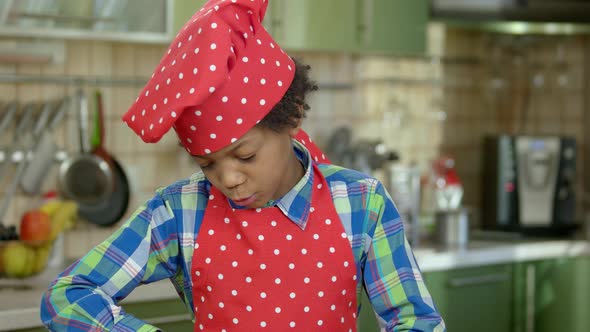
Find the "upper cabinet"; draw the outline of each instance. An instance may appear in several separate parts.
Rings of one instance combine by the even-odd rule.
[[[173,32],[172,37],[174,37],[190,18],[205,4],[206,0],[173,0],[173,24],[172,29]]]
[[[172,13],[173,1],[169,0],[2,0],[0,4],[0,36],[69,39],[89,39],[155,43],[168,43],[172,35],[173,23],[174,18]]]
[[[357,25],[359,30],[358,51],[363,53],[411,55],[422,54],[426,51],[426,41],[429,12],[429,0],[358,0]]]
[[[299,51],[322,51],[351,52],[363,54],[421,54],[425,52],[426,44],[426,29],[428,21],[428,0],[324,0],[320,1],[308,0],[270,0],[269,7],[264,23],[278,43],[285,49]]]
[[[270,0],[268,10],[264,22],[275,40],[284,48],[288,50],[334,51],[352,51],[356,48],[357,30],[355,25],[356,7],[357,0]]]
[[[425,50],[429,0],[269,0],[269,7],[263,23],[282,47],[288,50],[303,51],[343,52],[365,54],[420,54]],[[0,0],[0,36],[71,39],[89,39],[168,44],[198,9],[202,7],[207,0]]]

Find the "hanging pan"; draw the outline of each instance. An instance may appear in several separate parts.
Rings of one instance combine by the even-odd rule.
[[[113,177],[111,169],[107,161],[91,152],[88,134],[88,102],[87,97],[83,91],[79,90],[77,93],[77,100],[79,109],[78,120],[81,152],[68,157],[60,166],[59,173],[59,187],[63,196],[74,201],[79,204],[89,205],[98,204],[107,198],[112,193],[113,185]]]
[[[128,179],[122,166],[104,147],[104,135],[105,137],[103,106],[101,92],[97,91],[95,96],[96,100],[96,109],[94,125],[94,133],[92,139],[92,153],[98,157],[108,162],[113,176],[113,188],[110,194],[98,203],[92,204],[79,204],[79,214],[88,221],[94,224],[102,226],[109,226],[119,221],[125,213],[128,207],[130,195],[130,191]]]

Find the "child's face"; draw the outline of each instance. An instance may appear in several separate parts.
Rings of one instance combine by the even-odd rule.
[[[293,151],[291,138],[298,132],[299,128],[287,128],[280,133],[264,127],[256,126],[231,145],[213,153],[206,155],[193,156],[208,180],[226,196],[239,205],[251,208],[263,207],[268,201],[278,199],[290,190],[303,175],[303,168]]]

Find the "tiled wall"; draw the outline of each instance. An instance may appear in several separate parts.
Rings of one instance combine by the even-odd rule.
[[[153,195],[154,189],[170,184],[174,181],[188,176],[198,169],[183,149],[179,148],[174,133],[170,133],[156,144],[145,144],[121,121],[121,117],[134,100],[141,89],[141,84],[94,84],[95,78],[118,81],[135,78],[140,82],[150,76],[165,50],[166,46],[115,43],[95,41],[70,41],[65,43],[65,64],[0,64],[0,74],[37,75],[47,78],[56,77],[82,77],[90,81],[84,84],[34,83],[0,84],[1,102],[16,100],[22,105],[32,101],[57,100],[67,95],[73,96],[78,89],[83,89],[91,100],[90,111],[94,111],[92,96],[97,89],[102,92],[106,123],[105,147],[124,167],[129,178],[132,192],[130,205],[122,222],[139,206]],[[318,121],[325,123],[338,123],[331,121],[333,114],[343,114],[340,122],[345,123],[351,113],[351,83],[354,64],[352,58],[347,56],[296,54],[314,66],[314,76],[319,81],[349,85],[343,90],[332,90],[331,85],[323,85],[327,88],[313,96],[313,102],[318,105],[310,114],[310,119],[306,126]],[[66,235],[65,248],[68,257],[79,256],[110,234],[120,223],[105,228],[96,226],[81,220],[73,231]],[[76,118],[76,106],[55,133],[56,142],[62,149],[73,154],[79,149],[79,143]],[[40,195],[25,195],[20,189],[13,199],[3,222],[8,225],[18,225],[21,216],[26,210],[38,207],[42,200]],[[49,171],[41,192],[57,189],[58,167],[57,162]],[[0,194],[4,195],[17,167],[10,167],[0,181]],[[0,146],[12,145],[10,134],[0,137]],[[311,126],[310,131],[320,137],[328,135],[320,128]],[[340,112],[331,113],[335,106]]]
[[[381,139],[390,147],[400,152],[403,164],[417,163],[425,173],[432,159],[444,153],[455,157],[458,173],[465,187],[464,203],[475,208],[480,206],[482,188],[481,184],[482,138],[491,134],[566,135],[576,138],[578,146],[576,189],[578,221],[584,218],[584,197],[583,182],[586,176],[583,162],[588,149],[584,141],[584,132],[586,120],[584,99],[588,92],[584,82],[588,74],[588,38],[576,36],[563,37],[541,36],[534,37],[504,36],[485,33],[442,29],[433,25],[430,36],[439,36],[431,40],[431,54],[442,56],[434,59],[365,58],[358,61],[361,69],[357,80],[362,89],[364,115],[356,132]]]
[[[479,206],[481,167],[481,136],[490,133],[522,131],[533,134],[565,134],[577,137],[579,144],[578,179],[583,179],[584,125],[582,72],[586,69],[583,51],[589,42],[584,38],[507,39],[489,34],[448,30],[434,24],[430,30],[429,52],[442,58],[355,57],[350,55],[318,54],[295,54],[312,66],[312,74],[322,88],[310,98],[311,110],[304,126],[321,146],[325,146],[334,128],[345,125],[352,127],[356,139],[366,138],[382,140],[388,148],[398,151],[404,164],[415,163],[425,171],[430,160],[442,153],[452,154],[457,160],[457,168],[466,188],[465,201],[467,205]],[[144,144],[119,120],[142,87],[138,85],[82,85],[90,95],[97,87],[103,92],[107,123],[106,147],[124,166],[131,180],[132,198],[127,215],[152,195],[154,189],[186,176],[197,170],[184,151],[179,148],[172,132],[157,144]],[[0,65],[0,74],[12,74],[101,76],[108,78],[149,77],[166,47],[149,45],[73,41],[66,43],[66,62],[59,65]],[[16,99],[22,103],[61,97],[74,92],[78,87],[73,85],[47,84],[4,84],[0,85],[1,101]],[[69,257],[77,257],[112,232],[118,225],[101,229],[82,221],[66,238],[66,251]],[[75,117],[72,113],[55,135],[61,147],[72,152],[78,150]],[[36,206],[40,199],[18,193],[5,219],[5,224],[17,224],[22,211]],[[566,68],[554,61],[557,51],[567,63],[567,84],[559,85],[558,70]],[[56,188],[57,167],[52,167],[43,190]],[[533,71],[541,74],[545,80],[543,85],[528,84]],[[0,193],[5,191],[10,176],[0,178]],[[527,108],[523,98],[528,92],[530,96]],[[582,186],[580,181],[578,192],[581,206]],[[5,135],[0,142],[4,145],[10,141]]]
[[[67,95],[73,95],[79,87],[86,92],[91,102],[90,112],[95,112],[92,96],[98,88],[103,94],[106,125],[105,147],[124,166],[130,181],[132,192],[131,201],[126,216],[150,196],[154,189],[171,182],[177,177],[190,175],[194,171],[194,167],[178,147],[173,135],[166,137],[158,144],[143,144],[120,119],[122,115],[136,97],[141,87],[137,84],[122,85],[96,84],[91,82],[82,85],[51,83],[34,84],[30,83],[8,84],[0,84],[0,94],[2,101],[17,99],[21,104],[33,101],[55,100]],[[62,64],[37,65],[27,64],[0,66],[0,74],[16,74],[39,75],[46,77],[58,77],[71,76],[89,78],[99,77],[108,80],[117,80],[137,77],[140,81],[149,76],[165,50],[164,46],[122,44],[106,42],[91,42],[74,41],[65,43],[66,61]],[[117,225],[107,228],[98,228],[86,222],[80,221],[75,231],[66,236],[66,252],[75,257],[106,237]],[[56,140],[59,146],[74,154],[79,148],[76,117],[76,107],[74,106],[64,122],[55,133]],[[17,224],[23,212],[40,204],[41,199],[37,196],[24,195],[20,192],[14,199],[4,220],[5,224]],[[50,170],[42,191],[56,189],[57,185],[58,164]],[[4,194],[10,179],[9,174],[15,174],[12,167],[7,174],[0,179],[0,191]],[[2,143],[9,144],[9,137],[5,137]]]

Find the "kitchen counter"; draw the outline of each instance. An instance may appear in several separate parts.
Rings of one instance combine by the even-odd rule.
[[[12,331],[16,329],[21,329],[41,327],[39,306],[42,294],[50,283],[63,269],[47,269],[41,274],[34,277],[21,280],[13,279],[0,279],[0,331]],[[162,281],[147,285],[144,285],[134,290],[122,303],[142,302],[178,298],[176,291],[169,280],[162,280]]]
[[[465,248],[459,248],[439,247],[426,245],[414,249],[414,253],[422,272],[429,272],[452,269],[515,262],[529,261],[562,257],[573,257],[586,255],[590,256],[590,241],[580,240],[524,240],[513,242],[491,241],[473,241]]]
[[[421,270],[427,272],[486,265],[564,257],[572,257],[586,255],[590,255],[590,242],[581,240],[562,240],[526,241],[522,240],[513,242],[493,241],[472,241],[465,249],[451,248],[444,248],[426,245],[415,248],[414,252]],[[61,270],[55,269],[48,269],[41,275],[24,280],[0,279],[0,331],[10,331],[17,329],[40,327],[39,312],[39,302],[42,294],[50,282]],[[172,284],[167,280],[152,284],[142,286],[134,291],[123,303],[149,301],[178,298]]]

